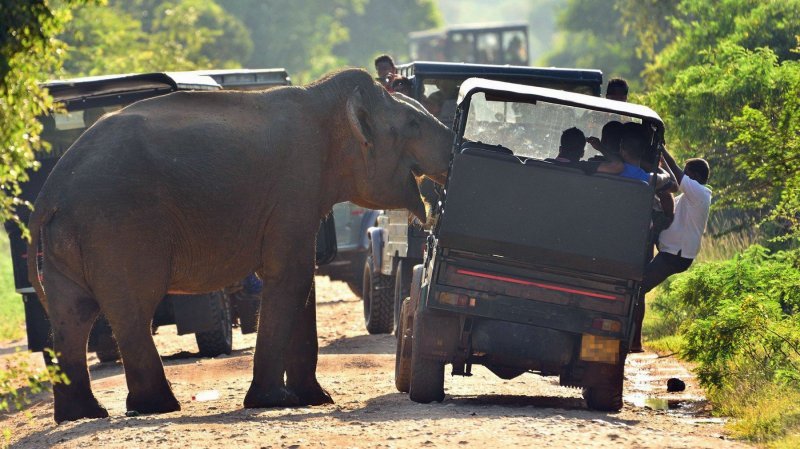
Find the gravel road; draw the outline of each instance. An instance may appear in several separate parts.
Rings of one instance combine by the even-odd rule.
[[[112,416],[102,420],[84,420],[57,425],[52,420],[52,395],[40,393],[25,413],[0,415],[0,427],[12,430],[11,448],[200,448],[295,448],[506,447],[718,448],[752,447],[726,438],[721,419],[711,417],[701,391],[687,369],[672,358],[659,358],[650,352],[630,356],[626,370],[625,407],[619,414],[588,411],[579,390],[560,387],[557,379],[527,374],[507,382],[476,366],[472,378],[448,377],[445,382],[446,398],[442,404],[417,405],[394,389],[394,336],[366,334],[360,302],[344,284],[317,277],[320,347],[319,380],[335,399],[335,405],[290,409],[243,409],[241,405],[251,379],[254,335],[243,336],[235,329],[233,355],[210,359],[197,357],[194,336],[176,336],[174,326],[159,329],[156,339],[174,390],[184,410],[171,414],[125,417],[126,386],[120,363],[100,364],[93,355],[89,356],[94,390]],[[679,377],[688,383],[683,393],[666,393],[666,378]],[[200,391],[216,390],[219,398],[206,401],[192,400]],[[8,353],[15,347],[24,347],[24,341],[0,345],[0,354]]]

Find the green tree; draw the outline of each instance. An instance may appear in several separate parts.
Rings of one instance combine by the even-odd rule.
[[[409,32],[438,27],[443,23],[435,2],[431,0],[370,0],[362,5],[356,4],[342,20],[342,24],[348,29],[347,39],[337,44],[333,49],[334,54],[341,57],[350,65],[372,67],[374,57],[382,53],[388,53],[399,63],[408,60],[408,45],[407,36]]]
[[[252,50],[252,43],[247,28],[238,20],[214,2],[201,0],[147,1],[126,2],[114,0],[108,4],[82,8],[62,35],[69,48],[65,69],[69,75],[95,75],[113,73],[236,67],[249,57]]]
[[[35,152],[46,147],[39,137],[42,127],[36,118],[53,107],[52,99],[37,83],[59,71],[63,56],[63,46],[56,38],[65,22],[70,19],[70,9],[88,3],[84,0],[66,0],[59,3],[62,7],[54,8],[48,0],[37,0],[21,2],[13,0],[0,0],[0,27],[3,31],[0,42],[0,122],[4,123],[0,131],[0,219],[19,221],[16,213],[17,207],[27,207],[16,197],[20,194],[19,183],[27,180],[27,170],[36,167]]]
[[[568,0],[565,7],[559,14],[557,22],[560,30],[564,32],[556,42],[554,51],[545,57],[546,64],[555,66],[568,67],[594,68],[602,70],[606,78],[620,76],[625,78],[635,90],[640,83],[640,74],[643,70],[645,61],[637,52],[638,41],[633,33],[628,33],[623,17],[617,4],[619,0]]]

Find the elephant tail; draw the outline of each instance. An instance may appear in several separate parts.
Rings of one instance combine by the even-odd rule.
[[[46,308],[46,297],[42,283],[43,275],[41,268],[41,263],[44,251],[43,244],[45,239],[43,234],[46,226],[55,214],[57,209],[54,207],[44,207],[45,205],[41,203],[40,207],[35,208],[29,219],[28,225],[30,233],[30,242],[28,246],[27,256],[28,276],[29,281],[34,288],[39,299]]]

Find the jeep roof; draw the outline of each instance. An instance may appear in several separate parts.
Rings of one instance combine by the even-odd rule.
[[[511,83],[480,78],[471,78],[464,81],[459,89],[458,104],[460,105],[471,98],[475,93],[482,92],[501,98],[505,97],[509,100],[521,97],[529,97],[533,100],[540,99],[546,99],[556,103],[618,114],[656,122],[660,127],[660,131],[663,131],[663,122],[659,115],[647,106],[624,102],[559,90]]]
[[[466,75],[470,77],[489,77],[515,83],[531,84],[531,80],[550,81],[557,83],[581,84],[587,86],[589,92],[594,95],[600,95],[603,79],[602,71],[591,69],[548,68],[519,66],[437,62],[419,61],[398,66],[398,73],[408,77],[439,78],[462,78]]]

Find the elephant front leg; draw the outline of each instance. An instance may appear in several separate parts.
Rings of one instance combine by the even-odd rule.
[[[292,333],[289,345],[289,349],[286,359],[286,380],[287,386],[298,398],[300,405],[319,405],[334,403],[331,397],[319,384],[316,377],[316,369],[318,358],[318,345],[316,321],[316,298],[314,282],[312,282],[310,293]]]
[[[290,349],[290,339],[296,326],[302,321],[304,307],[308,297],[313,277],[314,264],[313,259],[304,264],[285,263],[281,265],[283,272],[267,274],[265,278],[254,359],[253,379],[244,401],[245,408],[285,407],[301,405],[301,400],[284,382],[287,356]]]

